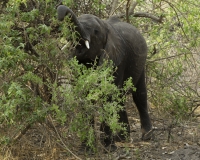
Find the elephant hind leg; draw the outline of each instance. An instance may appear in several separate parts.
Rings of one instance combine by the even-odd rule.
[[[142,139],[144,140],[151,139],[151,135],[153,134],[150,134],[152,130],[152,126],[150,118],[148,111],[147,102],[147,93],[145,81],[145,73],[143,72],[135,87],[136,87],[136,92],[134,92],[132,93],[133,97],[133,99],[137,107],[140,117],[141,125],[142,135]]]

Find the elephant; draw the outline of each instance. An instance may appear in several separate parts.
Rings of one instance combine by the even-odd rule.
[[[101,65],[105,59],[112,60],[117,69],[114,74],[115,79],[114,82],[117,87],[122,88],[124,82],[130,77],[132,77],[132,82],[136,89],[136,91],[131,91],[133,99],[137,107],[139,113],[141,125],[142,136],[142,140],[150,139],[152,130],[152,125],[148,111],[147,100],[147,92],[145,80],[145,65],[147,54],[147,45],[145,40],[141,34],[138,29],[130,24],[120,21],[117,16],[113,16],[106,20],[102,20],[96,16],[89,14],[84,14],[78,17],[74,13],[71,9],[64,5],[59,5],[57,8],[58,20],[63,21],[66,15],[69,15],[72,22],[74,23],[76,31],[79,33],[80,39],[79,44],[75,48],[74,54],[79,62],[86,65],[93,62],[97,59],[98,65]],[[118,140],[111,139],[111,132],[109,127],[105,124],[101,124],[101,130],[108,136],[104,140],[104,145],[108,146],[114,143],[114,141],[123,140],[126,138],[123,133],[118,135]],[[118,113],[119,115],[119,122],[122,122],[127,125],[126,130],[130,137],[130,127],[126,110],[124,109]]]

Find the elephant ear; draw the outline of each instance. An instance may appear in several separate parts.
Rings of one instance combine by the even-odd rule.
[[[123,61],[121,60],[123,60],[126,53],[125,52],[125,46],[122,38],[121,40],[118,34],[117,34],[112,31],[108,31],[107,37],[107,41],[100,57],[99,63],[100,65],[102,64],[104,59],[108,59],[113,61],[116,67],[117,66]]]

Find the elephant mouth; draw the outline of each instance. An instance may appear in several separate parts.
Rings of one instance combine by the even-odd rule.
[[[87,48],[81,45],[76,47],[76,51],[75,54],[80,56],[85,54],[83,53],[86,53],[87,49]]]
[[[85,40],[82,39],[78,42],[80,43],[76,46],[75,51],[75,55],[78,56],[83,56],[89,49],[89,42],[88,40],[86,44]]]

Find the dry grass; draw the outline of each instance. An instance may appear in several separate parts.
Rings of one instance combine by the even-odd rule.
[[[151,159],[166,159],[173,155],[172,153],[176,150],[185,146],[193,145],[200,146],[200,117],[190,120],[184,121],[174,124],[174,119],[163,113],[158,112],[156,107],[151,108],[150,110],[153,124],[156,128],[155,133],[155,137],[153,140],[146,142],[140,140],[141,135],[140,130],[140,123],[137,111],[135,108],[133,108],[132,100],[129,100],[127,104],[127,108],[132,131],[130,141],[126,143],[117,143],[118,149],[116,152],[109,154],[105,154],[101,152],[95,155],[88,155],[88,156],[79,153],[79,149],[80,143],[79,139],[74,135],[68,135],[67,133],[68,131],[66,127],[57,125],[50,127],[45,124],[36,124],[29,129],[19,140],[9,146],[1,145],[0,160],[62,160],[85,159],[87,158],[92,159],[142,159],[146,160]],[[16,132],[16,128],[9,129],[3,128],[1,125],[0,132],[3,135],[7,135],[11,136]],[[196,115],[200,115],[200,106],[195,112]]]

